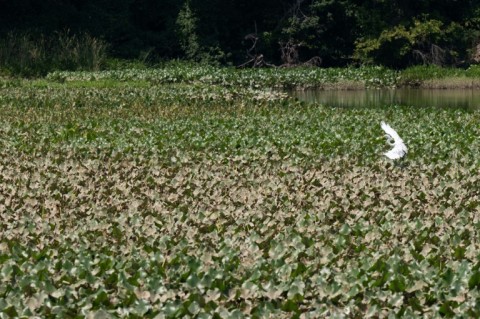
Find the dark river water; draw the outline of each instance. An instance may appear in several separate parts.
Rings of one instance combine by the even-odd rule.
[[[403,88],[399,89],[384,89],[378,90],[374,89],[364,90],[316,90],[294,91],[288,93],[300,100],[310,102],[315,102],[334,107],[378,107],[390,105],[400,105],[420,107],[459,108],[464,109],[480,109],[480,90],[470,89],[422,89]]]

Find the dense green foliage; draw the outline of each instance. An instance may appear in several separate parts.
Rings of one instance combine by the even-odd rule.
[[[189,75],[187,71],[164,75],[159,71],[130,71],[121,72],[53,74],[55,81],[3,80],[0,95],[0,310],[2,317],[177,318],[277,318],[366,317],[480,317],[479,220],[480,112],[401,107],[370,109],[334,109],[318,105],[306,105],[287,98],[284,94],[236,84],[211,85],[225,81],[223,73]],[[381,154],[388,149],[379,124],[384,119],[400,132],[410,151],[402,163],[392,163]],[[247,72],[242,77],[257,76]]]
[[[101,71],[97,72],[66,72],[58,71],[49,73],[45,79],[60,82],[72,82],[93,80],[136,81],[146,81],[152,84],[169,84],[176,83],[210,85],[220,85],[224,87],[261,88],[297,88],[337,86],[342,89],[342,85],[355,84],[364,87],[393,87],[398,81],[399,72],[380,67],[342,68],[286,68],[240,69],[178,63],[170,63],[166,66],[161,68],[140,70],[134,69]]]
[[[57,71],[49,73],[45,79],[60,83],[84,83],[88,81],[109,81],[113,83],[132,83],[132,85],[139,81],[149,85],[182,83],[183,84],[212,85],[233,88],[290,88],[303,89],[308,88],[335,89],[390,88],[405,86],[427,86],[432,81],[436,80],[441,81],[445,80],[446,87],[451,84],[460,87],[480,87],[480,67],[475,65],[467,69],[443,68],[432,66],[416,66],[400,71],[396,71],[382,67],[336,68],[275,68],[253,69],[240,69],[181,63],[168,63],[164,67],[139,70],[134,68],[92,72],[71,72]]]
[[[87,32],[97,38],[104,38],[110,45],[112,54],[117,57],[137,58],[148,61],[156,61],[160,59],[186,58],[191,60],[239,64],[246,61],[246,50],[252,46],[252,38],[257,37],[257,44],[252,54],[263,54],[266,60],[276,64],[306,61],[318,55],[326,66],[343,66],[354,62],[380,64],[396,68],[421,63],[445,65],[468,64],[473,49],[480,36],[480,2],[473,0],[460,1],[450,0],[433,1],[429,0],[370,0],[366,1],[348,0],[255,0],[207,0],[104,0],[100,1],[54,0],[38,1],[0,1],[0,35],[6,36],[10,31],[33,31],[49,35],[54,31],[70,30],[75,33]]]

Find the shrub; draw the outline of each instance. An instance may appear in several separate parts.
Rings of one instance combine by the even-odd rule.
[[[99,70],[105,61],[107,54],[107,44],[103,40],[95,38],[86,33],[78,34],[70,34],[68,30],[63,32],[58,32],[49,37],[28,32],[22,33],[16,32],[12,32],[2,39],[0,39],[0,70],[9,75],[20,76],[40,76],[54,70]]]

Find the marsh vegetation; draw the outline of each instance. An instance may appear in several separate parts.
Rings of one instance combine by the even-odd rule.
[[[337,109],[322,105],[304,103],[264,87],[306,85],[340,77],[372,83],[396,83],[398,74],[376,77],[377,68],[352,71],[292,70],[235,71],[205,68],[177,68],[92,72],[55,72],[40,80],[2,80],[0,97],[0,308],[4,317],[97,317],[168,318],[180,317],[217,318],[310,318],[344,316],[363,317],[369,316],[430,317],[479,316],[480,271],[478,267],[480,199],[480,111],[399,106]],[[379,123],[384,119],[399,131],[410,151],[400,166],[381,155],[388,149]]]

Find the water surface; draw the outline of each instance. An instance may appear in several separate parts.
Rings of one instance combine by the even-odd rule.
[[[464,109],[480,109],[480,90],[468,89],[423,89],[402,88],[398,89],[383,89],[353,90],[317,90],[293,91],[289,93],[303,101],[320,103],[326,105],[336,107],[380,107],[388,105],[400,105],[420,107],[459,108]]]

